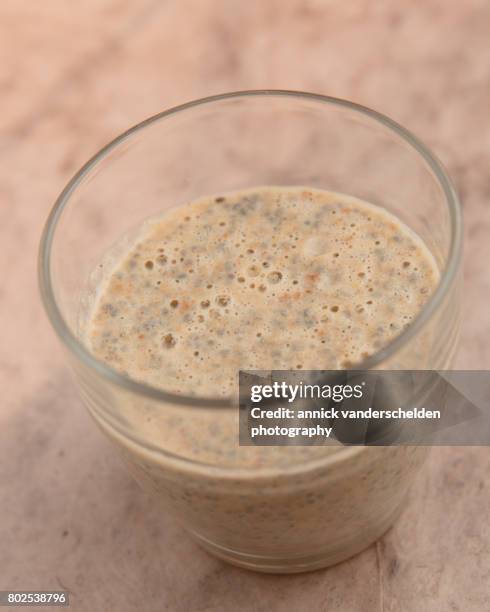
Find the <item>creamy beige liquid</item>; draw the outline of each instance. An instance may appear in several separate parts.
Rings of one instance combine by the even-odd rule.
[[[117,263],[107,258],[105,280],[100,286],[86,337],[94,355],[130,377],[170,392],[209,397],[234,397],[239,369],[346,369],[390,343],[416,316],[438,282],[438,274],[433,258],[421,240],[399,220],[382,209],[345,195],[309,189],[270,187],[201,199],[143,224],[134,243]],[[141,432],[154,444],[182,457],[219,466],[278,468],[277,476],[254,481],[252,472],[246,478],[226,481],[192,473],[192,469],[179,473],[162,459],[141,459],[130,444],[129,451],[141,472],[180,515],[186,517],[196,534],[227,549],[271,556],[304,556],[312,546],[325,548],[332,537],[360,542],[386,523],[401,495],[397,482],[412,471],[421,456],[417,448],[363,449],[363,453],[353,453],[335,468],[338,482],[323,468],[307,468],[308,461],[326,458],[343,447],[238,447],[235,414],[217,410],[194,412],[191,418],[183,411],[166,412],[140,406],[127,407]],[[294,528],[296,532],[285,540],[283,533]],[[360,540],[354,537],[358,529],[365,532]],[[374,507],[388,497],[385,508]],[[287,478],[288,465],[296,473]]]
[[[438,280],[435,265],[425,246],[409,229],[382,209],[343,195],[310,190],[268,188],[198,201],[145,225],[138,242],[117,265],[101,293],[90,331],[90,342],[95,355],[132,377],[169,391],[193,395],[224,396],[234,393],[238,369],[332,369],[349,367],[386,345],[414,319]]]

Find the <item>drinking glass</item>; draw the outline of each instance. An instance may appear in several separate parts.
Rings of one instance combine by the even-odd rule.
[[[41,293],[50,320],[63,345],[85,403],[98,425],[118,448],[138,481],[156,493],[156,500],[208,551],[236,565],[267,572],[298,572],[322,567],[341,561],[369,545],[388,529],[403,508],[407,490],[428,451],[423,447],[342,447],[332,455],[321,448],[306,454],[294,446],[270,450],[270,460],[254,461],[258,448],[238,446],[238,417],[237,398],[183,396],[128,378],[97,359],[89,350],[84,336],[102,278],[99,263],[110,252],[114,262],[127,250],[143,221],[203,196],[262,186],[304,186],[349,194],[389,210],[421,237],[432,254],[441,273],[438,286],[409,327],[361,365],[366,369],[444,369],[450,365],[457,343],[460,313],[461,218],[457,196],[442,166],[417,138],[385,116],[350,102],[319,95],[285,91],[247,91],[214,96],[167,110],[128,130],[97,153],[70,181],[51,210],[41,242],[39,270]],[[194,445],[185,445],[175,433],[176,422],[185,434],[199,429],[203,434]],[[212,432],[218,423],[226,442],[214,440]]]

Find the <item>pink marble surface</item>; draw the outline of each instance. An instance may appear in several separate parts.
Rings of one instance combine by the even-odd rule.
[[[261,0],[154,0],[138,2],[107,0],[22,2],[3,0],[0,6],[0,235],[2,250],[0,373],[3,400],[0,415],[0,589],[68,589],[74,610],[266,611],[298,610],[407,612],[490,611],[490,453],[487,448],[439,448],[433,452],[429,465],[418,480],[402,518],[382,540],[352,560],[325,571],[290,577],[261,576],[227,566],[204,553],[136,487],[87,415],[68,378],[62,353],[39,304],[36,283],[36,250],[42,226],[54,199],[70,176],[99,147],[128,126],[164,108],[197,97],[228,90],[266,87],[309,90],[352,99],[386,113],[416,132],[437,152],[454,178],[463,199],[466,225],[465,293],[466,311],[458,366],[472,368],[490,367],[488,294],[490,249],[490,126],[490,4],[485,0],[408,2]]]

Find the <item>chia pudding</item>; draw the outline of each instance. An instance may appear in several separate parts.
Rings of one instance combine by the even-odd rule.
[[[97,268],[98,282],[81,335],[95,356],[130,378],[180,396],[236,399],[238,370],[345,369],[358,364],[390,343],[415,318],[440,278],[435,261],[420,238],[386,210],[347,195],[305,188],[266,187],[202,198],[144,222],[121,247],[108,254]],[[208,550],[234,563],[263,571],[299,571],[332,564],[361,550],[388,528],[401,507],[410,480],[426,454],[423,448],[405,447],[349,448],[334,443],[327,446],[251,447],[238,445],[238,409],[191,407],[137,399],[129,395],[117,403],[123,419],[136,433],[131,440],[93,414],[122,449],[136,477],[159,493],[164,504]],[[419,367],[424,367],[423,344],[417,357]]]

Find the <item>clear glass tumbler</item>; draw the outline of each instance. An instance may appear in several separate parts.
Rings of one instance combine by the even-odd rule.
[[[59,197],[47,221],[40,248],[40,286],[47,313],[65,348],[85,402],[97,423],[121,451],[137,480],[157,493],[158,499],[207,550],[229,562],[252,569],[270,572],[297,572],[323,567],[345,559],[369,545],[389,527],[403,507],[406,490],[427,453],[424,447],[343,447],[335,454],[303,454],[293,447],[280,448],[281,453],[298,453],[294,462],[243,464],[235,458],[257,450],[247,446],[228,456],[213,448],[211,433],[206,448],[181,449],[171,434],[173,422],[210,429],[217,419],[229,431],[230,445],[238,445],[236,398],[228,400],[177,395],[129,379],[93,357],[84,343],[84,327],[98,283],[97,265],[109,249],[124,249],[126,242],[145,219],[202,196],[264,185],[288,186],[297,185],[345,193],[383,207],[395,214],[424,240],[440,270],[440,284],[412,324],[391,343],[367,360],[363,368],[444,369],[451,363],[459,333],[461,222],[457,196],[440,164],[419,140],[388,118],[353,103],[318,95],[284,91],[249,91],[211,97],[165,111],[133,127],[105,147],[76,174]]]

